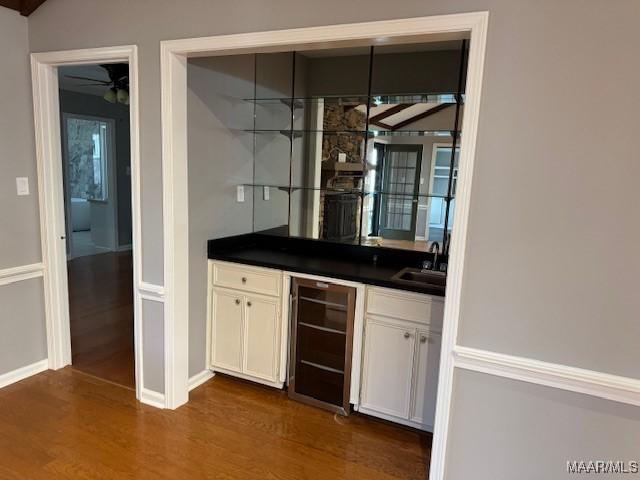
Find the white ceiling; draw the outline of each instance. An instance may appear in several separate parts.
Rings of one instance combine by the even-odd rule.
[[[68,79],[67,75],[79,76],[109,81],[107,71],[98,65],[80,65],[80,66],[58,67],[59,87],[60,89],[98,96],[102,97],[108,88],[107,86],[97,85],[85,86],[93,82],[69,78]]]

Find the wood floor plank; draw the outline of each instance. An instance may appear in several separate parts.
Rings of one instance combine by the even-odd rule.
[[[74,258],[68,262],[69,303],[72,353],[72,363],[75,368],[95,376],[129,387],[135,388],[134,346],[133,335],[133,276],[132,253],[128,252],[111,252]]]
[[[357,415],[344,418],[288,399],[284,392],[255,385],[219,375],[192,392],[190,402],[176,411],[161,410],[137,403],[134,392],[67,367],[57,372],[48,371],[0,390],[0,479],[61,479],[253,479],[296,480],[355,479],[382,480],[427,478],[430,449],[430,436]]]

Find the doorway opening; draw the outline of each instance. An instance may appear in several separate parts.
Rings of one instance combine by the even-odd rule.
[[[396,144],[388,144],[375,142],[370,162],[373,167],[368,172],[368,182],[375,184],[371,208],[367,212],[367,223],[368,229],[365,236],[378,238],[378,242],[386,241],[386,246],[395,246],[401,248],[426,249],[426,242],[417,243],[421,238],[416,238],[418,205],[420,185],[422,181],[421,175],[422,157],[423,145]]]
[[[73,368],[129,388],[135,388],[133,264],[132,247],[131,155],[129,97],[128,84],[129,68],[127,63],[114,63],[58,67],[58,75],[65,219],[71,358]]]
[[[465,133],[461,138],[461,171],[457,195],[456,226],[450,239],[451,249],[444,312],[442,342],[430,477],[439,480],[444,478],[444,464],[454,368],[454,356],[463,272],[472,176],[486,35],[487,12],[478,12],[467,14],[300,29],[161,42],[163,162],[163,182],[165,249],[165,287],[169,300],[165,310],[165,326],[171,333],[171,348],[165,352],[167,379],[171,384],[166,393],[169,408],[183,404],[188,400],[188,365],[184,360],[190,352],[189,333],[190,310],[189,301],[189,254],[190,240],[189,229],[184,229],[184,219],[189,217],[189,187],[188,164],[189,153],[187,123],[188,83],[187,74],[189,57],[220,56],[237,54],[284,51],[288,48],[300,51],[301,47],[324,48],[333,41],[341,47],[369,45],[373,43],[409,43],[423,40],[425,35],[440,35],[439,39],[450,39],[451,33],[468,32],[470,41],[467,83],[465,91],[465,111],[462,127]],[[259,186],[262,197],[269,197],[271,191]],[[238,189],[238,198],[244,199],[244,190]]]

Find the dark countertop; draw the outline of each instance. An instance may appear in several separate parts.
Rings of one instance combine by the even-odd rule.
[[[211,259],[288,271],[329,277],[379,286],[440,296],[444,296],[444,288],[436,286],[407,284],[391,280],[393,276],[405,267],[419,268],[424,260],[432,259],[433,255],[422,252],[414,252],[385,248],[337,244],[313,240],[257,234],[249,234],[208,241],[208,258]]]

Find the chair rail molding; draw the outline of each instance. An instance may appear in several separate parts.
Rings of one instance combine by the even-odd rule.
[[[455,367],[549,387],[561,389],[623,403],[640,406],[640,380],[611,374],[533,359],[456,345],[454,349],[454,363]]]
[[[22,266],[0,269],[0,286],[6,285],[17,282],[34,278],[43,277],[44,275],[44,267],[43,263],[33,263],[35,264],[22,265]]]
[[[139,293],[143,299],[147,300],[160,302],[164,302],[165,296],[165,290],[163,286],[142,281],[138,285],[138,289]]]

